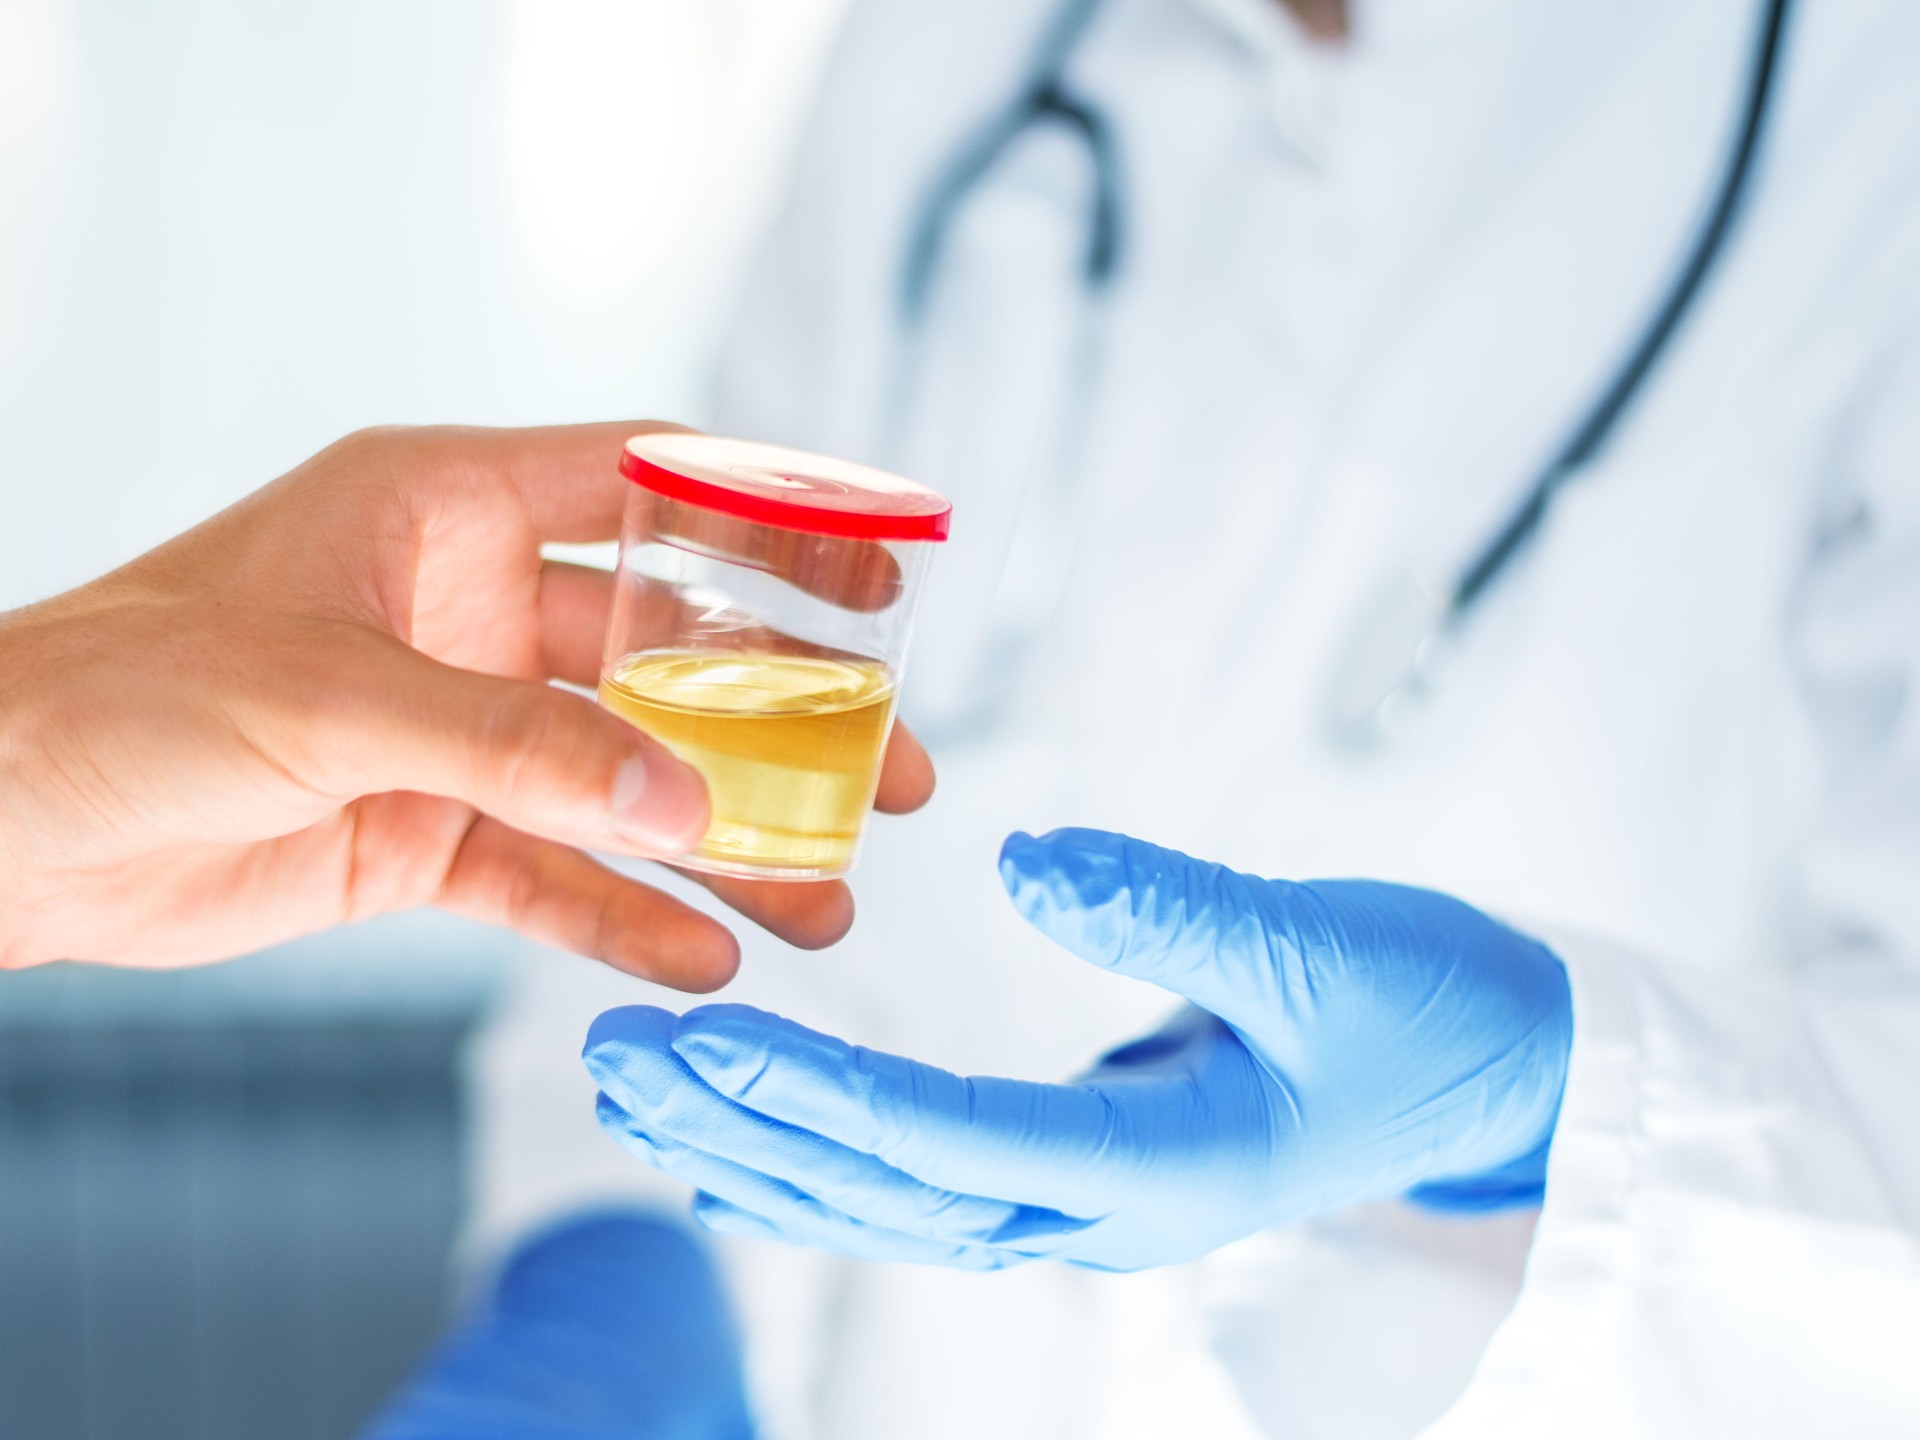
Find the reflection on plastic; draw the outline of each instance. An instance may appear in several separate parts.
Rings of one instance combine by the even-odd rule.
[[[900,600],[903,584],[901,565],[882,543],[798,533],[724,515],[643,492],[633,500],[638,522],[649,525],[670,547],[778,577],[806,594],[841,608],[865,614],[882,612]]]

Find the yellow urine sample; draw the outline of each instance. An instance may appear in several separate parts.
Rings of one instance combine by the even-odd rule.
[[[877,786],[881,756],[892,715],[895,689],[889,668],[876,661],[733,651],[659,651],[628,655],[602,676],[600,702],[658,740],[704,775],[710,794],[713,820],[702,842],[687,859],[693,868],[768,878],[816,878],[844,873],[851,866]]]

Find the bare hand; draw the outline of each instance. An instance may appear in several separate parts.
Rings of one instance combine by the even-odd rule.
[[[585,849],[670,859],[698,840],[708,816],[700,777],[628,724],[546,680],[595,683],[612,577],[540,559],[543,541],[590,542],[614,537],[628,487],[615,470],[621,442],[648,426],[626,423],[519,431],[428,429],[367,432],[347,438],[205,524],[87,587],[0,618],[0,966],[73,958],[166,967],[212,960],[377,913],[437,904],[690,991],[721,986],[738,966],[737,941],[712,918],[591,860]],[[797,945],[828,945],[852,923],[845,886],[712,881],[726,902]],[[895,732],[876,804],[888,812],[915,809],[932,792],[932,766],[910,735]]]

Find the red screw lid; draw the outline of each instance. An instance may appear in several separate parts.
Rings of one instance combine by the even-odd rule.
[[[951,504],[926,486],[867,466],[775,445],[686,432],[659,432],[627,440],[619,469],[631,480],[670,499],[764,525],[811,534],[867,540],[944,541],[948,535]]]

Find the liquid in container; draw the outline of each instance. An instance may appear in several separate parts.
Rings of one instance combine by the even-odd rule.
[[[712,807],[711,825],[697,848],[674,863],[708,873],[810,881],[844,875],[856,860],[898,701],[912,620],[934,544],[946,539],[951,506],[935,492],[908,480],[853,463],[768,444],[673,431],[629,439],[620,468],[634,484],[625,510],[615,600],[599,686],[601,703],[651,735],[704,775]]]

